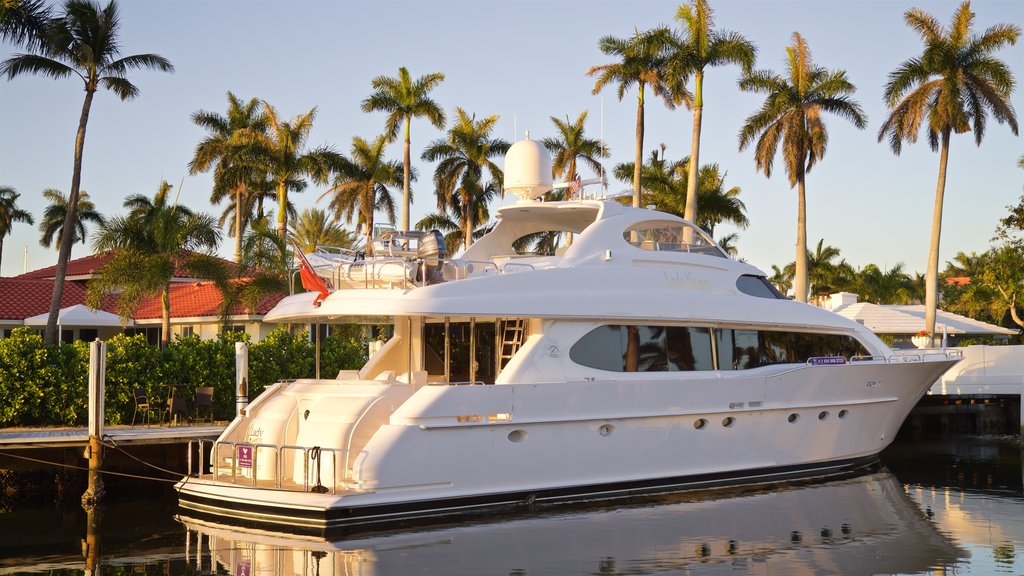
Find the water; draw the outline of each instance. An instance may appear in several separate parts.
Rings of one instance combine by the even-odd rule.
[[[898,443],[883,454],[884,467],[874,472],[825,483],[806,483],[767,490],[673,496],[640,504],[565,509],[399,531],[354,535],[334,542],[266,533],[257,534],[180,517],[172,493],[161,491],[142,500],[118,498],[105,507],[98,534],[100,573],[270,575],[322,575],[459,574],[517,576],[584,574],[952,574],[964,575],[1024,574],[1024,491],[1021,452],[1014,437],[959,437]],[[61,508],[23,509],[0,513],[0,573],[82,574],[86,517],[75,501]]]

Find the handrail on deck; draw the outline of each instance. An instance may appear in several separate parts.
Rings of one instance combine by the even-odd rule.
[[[209,443],[211,456],[209,480],[215,483],[221,483],[223,474],[221,463],[230,462],[230,483],[238,485],[238,478],[242,472],[238,457],[238,448],[245,446],[252,447],[252,465],[243,467],[251,472],[251,487],[260,489],[258,471],[260,449],[272,449],[275,460],[272,481],[273,489],[287,489],[283,481],[285,456],[290,451],[302,452],[303,466],[303,474],[302,491],[310,491],[310,452],[315,448],[319,453],[317,464],[319,472],[317,479],[322,483],[323,469],[323,454],[330,454],[330,494],[336,494],[340,483],[343,489],[348,488],[344,478],[338,479],[337,467],[339,451],[347,453],[347,451],[326,447],[287,445],[278,446],[274,444],[224,441],[214,441],[203,439],[189,440],[187,458],[188,474],[203,479],[205,475],[205,448]],[[198,474],[192,474],[193,447],[197,448],[199,465]],[[229,447],[231,451],[230,459],[221,457],[223,447]]]

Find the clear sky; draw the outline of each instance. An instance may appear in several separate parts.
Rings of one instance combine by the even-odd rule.
[[[94,101],[86,139],[82,185],[105,216],[123,213],[122,202],[128,194],[153,194],[163,178],[182,188],[181,203],[219,216],[223,206],[210,206],[210,175],[188,176],[186,166],[204,133],[188,119],[195,110],[226,111],[226,92],[267,100],[286,118],[317,107],[317,118],[309,144],[349,152],[352,136],[374,137],[383,130],[384,114],[362,114],[359,103],[371,93],[371,79],[407,67],[414,76],[441,71],[448,77],[432,94],[452,118],[456,105],[479,116],[500,114],[495,135],[509,140],[529,129],[534,140],[554,135],[550,116],[574,118],[588,108],[587,134],[597,138],[602,132],[613,154],[606,167],[633,160],[636,96],[631,90],[620,103],[611,87],[595,97],[586,68],[612,61],[597,49],[597,40],[604,35],[624,36],[672,21],[678,2],[658,1],[335,1],[121,0],[122,54],[157,53],[170,59],[177,72],[134,71],[129,78],[142,90],[139,98],[125,103],[103,90]],[[946,25],[958,3],[946,1],[765,0],[713,0],[717,28],[740,32],[758,46],[758,68],[782,71],[786,49],[795,30],[807,39],[817,65],[847,71],[870,124],[860,131],[843,119],[825,117],[830,136],[826,157],[807,177],[808,237],[811,250],[821,237],[854,266],[904,264],[909,271],[925,270],[938,163],[924,138],[897,157],[875,137],[887,111],[881,95],[888,72],[923,49],[918,36],[902,22],[905,10],[920,6]],[[794,260],[796,201],[779,159],[770,180],[755,172],[751,151],[737,151],[737,135],[744,120],[764,102],[760,95],[739,92],[737,67],[710,68],[706,76],[701,162],[718,164],[727,174],[726,184],[740,187],[752,226],[740,232],[739,255],[765,270]],[[26,77],[0,81],[0,182],[22,194],[19,203],[39,220],[44,208],[41,192],[47,188],[70,190],[74,136],[83,96],[81,80]],[[985,251],[999,219],[1024,191],[1024,172],[1015,165],[1024,145],[1006,126],[990,121],[984,142],[977,148],[971,135],[954,136],[951,147],[941,254],[943,265],[959,251]],[[688,156],[692,117],[685,108],[670,111],[658,100],[648,97],[645,154],[664,143],[670,160]],[[20,274],[27,245],[30,270],[56,263],[57,250],[40,247],[38,228],[18,223],[5,241],[0,276]],[[425,145],[444,134],[422,119],[412,124],[412,154],[421,179],[414,183],[413,222],[435,209],[431,164],[417,160]],[[1024,0],[974,0],[976,33],[996,23],[1024,24]],[[1019,85],[1011,100],[1024,124],[1024,41],[997,54],[1011,67]],[[299,210],[313,205],[323,188],[313,186],[292,198]],[[73,258],[91,253],[91,245],[75,244]],[[231,255],[234,242],[226,236],[220,253]],[[401,160],[401,142],[390,146],[391,158]],[[626,190],[632,184],[612,181],[610,191]],[[0,59],[11,56],[10,46],[2,46]],[[718,234],[734,231],[723,224]]]

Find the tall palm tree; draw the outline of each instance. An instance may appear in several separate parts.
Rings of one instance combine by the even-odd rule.
[[[48,249],[53,243],[55,236],[58,247],[62,244],[68,208],[68,199],[57,189],[45,189],[41,195],[50,202],[45,209],[39,227],[41,235],[40,244]],[[89,222],[101,227],[105,221],[104,217],[96,210],[86,191],[81,191],[77,210],[72,223],[73,236],[71,243],[81,242],[85,244],[87,233],[86,223]]]
[[[256,187],[254,181],[265,175],[254,169],[248,153],[250,148],[242,144],[250,134],[265,134],[267,129],[267,119],[262,113],[259,99],[253,98],[244,102],[229,91],[227,95],[228,105],[226,115],[200,110],[191,115],[193,123],[207,130],[208,135],[197,144],[193,158],[189,164],[190,175],[214,169],[214,185],[211,196],[211,203],[218,204],[226,197],[234,196],[233,235],[235,239],[235,260],[240,262],[242,237],[252,211],[247,214],[243,211],[248,196],[251,189]]]
[[[583,110],[575,122],[571,122],[567,115],[564,122],[556,117],[549,117],[557,129],[557,136],[553,138],[545,138],[542,143],[552,155],[552,175],[557,178],[564,176],[565,181],[573,180],[577,175],[577,160],[581,161],[598,174],[602,171],[601,159],[610,157],[610,153],[600,140],[586,137],[584,131],[588,110]],[[564,199],[571,200],[573,195],[570,190]]]
[[[7,41],[30,50],[36,48],[40,45],[51,16],[51,9],[44,0],[0,0],[0,40]]]
[[[643,32],[636,31],[632,38],[621,39],[606,35],[599,40],[599,48],[606,55],[618,57],[619,61],[602,65],[593,66],[587,70],[587,75],[597,77],[592,93],[597,94],[610,82],[618,85],[617,95],[620,102],[627,90],[635,85],[637,89],[637,113],[633,183],[633,207],[641,207],[641,173],[643,142],[645,125],[644,114],[645,91],[649,85],[654,95],[662,98],[670,109],[690,97],[685,91],[674,93],[667,84],[666,67],[667,48],[670,44],[671,32],[665,27]]]
[[[369,142],[360,137],[352,137],[351,157],[342,157],[337,175],[331,188],[321,196],[318,200],[331,196],[329,206],[333,212],[336,223],[343,215],[350,224],[355,219],[357,227],[363,224],[366,247],[370,247],[372,239],[375,212],[382,209],[390,221],[394,223],[395,213],[394,199],[390,187],[402,182],[401,172],[403,167],[396,161],[390,161],[385,158],[386,135],[382,135]]]
[[[427,95],[446,78],[443,73],[431,73],[420,77],[413,81],[406,67],[400,67],[398,78],[383,76],[379,76],[372,81],[372,87],[376,91],[361,103],[363,112],[382,111],[388,113],[385,132],[388,142],[394,142],[398,135],[399,126],[403,126],[403,190],[402,231],[409,231],[409,215],[411,199],[410,178],[412,169],[410,151],[411,140],[410,133],[410,126],[412,118],[421,117],[426,118],[438,129],[444,129],[446,120],[443,108]]]
[[[117,294],[119,314],[129,317],[143,298],[160,295],[162,300],[162,327],[161,346],[166,348],[170,335],[170,285],[177,269],[186,269],[202,277],[220,276],[221,261],[210,253],[219,245],[220,233],[212,216],[194,213],[186,207],[169,202],[170,184],[164,181],[152,199],[142,195],[130,195],[123,204],[130,214],[112,218],[101,227],[94,241],[96,250],[116,250],[111,260],[100,268],[87,285],[87,300],[90,306],[97,307],[105,296]]]
[[[434,140],[423,153],[422,159],[432,162],[438,162],[434,175],[438,212],[457,214],[463,233],[464,246],[467,250],[471,245],[480,207],[501,193],[502,170],[491,158],[504,155],[511,145],[503,139],[490,137],[499,116],[493,115],[477,120],[475,115],[470,115],[458,106],[456,110],[457,120],[449,130],[447,138]],[[488,182],[484,181],[485,171],[490,178]]]
[[[743,150],[755,141],[755,160],[757,169],[770,178],[776,151],[781,140],[783,148],[782,152],[790,185],[798,190],[798,215],[794,285],[796,300],[807,303],[808,285],[805,178],[807,174],[824,155],[828,140],[828,133],[822,118],[825,111],[851,121],[857,127],[863,129],[866,125],[866,118],[860,106],[850,96],[856,88],[847,78],[844,70],[830,71],[813,64],[809,46],[799,33],[793,33],[793,45],[787,48],[788,60],[788,79],[770,71],[755,71],[740,80],[740,89],[763,93],[767,96],[761,108],[746,119],[739,136],[739,149]]]
[[[155,54],[139,54],[120,58],[119,32],[120,22],[117,7],[113,0],[104,7],[89,0],[66,0],[63,14],[49,23],[45,39],[33,53],[16,55],[0,63],[0,74],[12,79],[20,75],[33,74],[59,79],[76,76],[84,82],[85,95],[76,135],[73,173],[64,229],[72,228],[79,201],[83,150],[89,115],[95,93],[102,87],[112,91],[123,101],[136,97],[140,90],[125,77],[129,71],[142,68],[173,72],[173,65],[165,58]],[[46,343],[55,344],[57,321],[71,247],[72,235],[65,235],[60,245],[55,276],[55,284],[45,334]]]
[[[252,160],[267,174],[274,185],[278,201],[277,230],[280,238],[286,238],[287,229],[289,192],[300,192],[307,187],[306,177],[319,184],[326,184],[331,173],[340,165],[341,157],[329,147],[323,146],[306,151],[305,146],[315,118],[316,106],[304,114],[297,116],[290,121],[281,120],[276,110],[264,100],[263,111],[269,126],[267,134],[251,133],[245,135],[241,143],[251,147]]]
[[[934,333],[937,304],[937,286],[942,210],[951,133],[958,134],[973,130],[976,144],[981,145],[989,113],[1000,123],[1007,123],[1014,134],[1018,133],[1017,120],[1010,99],[1015,83],[1011,69],[991,54],[1004,46],[1015,44],[1022,30],[1018,25],[1000,24],[992,26],[979,36],[970,32],[974,17],[968,0],[955,11],[947,31],[932,15],[916,8],[906,11],[904,21],[920,35],[925,45],[923,53],[904,62],[890,74],[885,89],[885,98],[891,112],[879,130],[878,141],[886,137],[893,152],[899,155],[904,141],[915,142],[923,121],[927,118],[927,134],[931,149],[940,153],[926,280],[926,307],[925,330]]]
[[[750,74],[756,57],[756,47],[748,40],[736,32],[713,29],[714,24],[713,11],[706,0],[692,0],[678,8],[674,18],[683,24],[683,35],[673,47],[669,67],[677,66],[677,76],[685,77],[692,73],[694,80],[694,89],[692,93],[693,124],[684,217],[691,222],[698,222],[698,173],[703,104],[703,81],[706,68],[739,63],[744,74]]]
[[[32,225],[34,221],[30,213],[17,207],[17,201],[20,196],[12,187],[6,186],[0,186],[0,257],[2,257],[4,239],[12,232],[13,224],[17,222],[22,222]]]

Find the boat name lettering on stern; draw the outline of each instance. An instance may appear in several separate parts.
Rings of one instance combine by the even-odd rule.
[[[682,274],[678,272],[671,272],[665,271],[664,274],[669,287],[673,288],[706,291],[710,291],[711,287],[707,280],[696,278],[690,271]]]
[[[258,444],[262,442],[264,430],[260,427],[255,427],[250,430],[248,435],[248,439],[249,443],[254,444]]]

